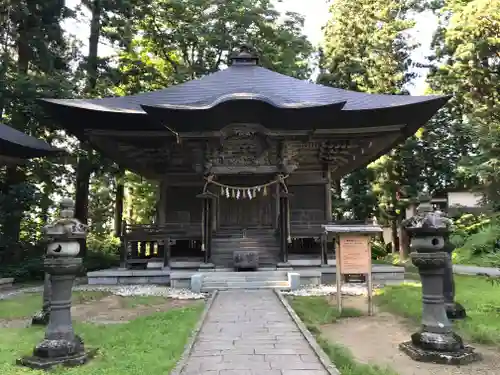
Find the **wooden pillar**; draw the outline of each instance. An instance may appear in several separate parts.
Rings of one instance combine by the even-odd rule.
[[[281,260],[284,264],[288,262],[288,238],[290,237],[289,224],[289,199],[292,195],[288,193],[281,192],[279,199],[280,235],[280,248]]]
[[[279,183],[278,183],[276,184],[275,185],[275,196],[274,194],[275,200],[275,223],[274,225],[277,230],[280,226],[281,221],[280,216],[280,188],[281,188]]]
[[[206,251],[208,255],[207,256],[207,263],[211,263],[212,251],[212,234],[214,229],[214,225],[213,221],[214,217],[214,210],[213,208],[214,198],[206,198],[207,206],[207,246]]]
[[[127,237],[125,232],[126,224],[123,225],[122,234],[121,248],[120,257],[120,268],[125,269],[127,268],[128,245]]]
[[[167,237],[164,239],[163,252],[163,266],[164,268],[168,268],[170,263],[170,239],[171,238]]]
[[[331,171],[331,167],[329,164],[327,167],[326,173],[325,194],[325,219],[328,223],[332,221],[332,186]]]
[[[327,233],[323,233],[321,236],[321,265],[324,266],[328,265],[328,258],[327,249],[328,239],[328,235]]]
[[[197,195],[197,198],[202,199],[202,213],[203,229],[202,242],[204,250],[204,263],[209,263],[211,257],[212,235],[212,211],[211,213],[212,206],[211,201],[213,198],[213,194],[209,192],[207,192]]]
[[[115,235],[117,237],[122,237],[123,221],[123,216],[124,200],[125,192],[124,177],[125,173],[121,169],[115,177],[116,185],[115,208],[115,219],[114,217]]]
[[[166,215],[167,193],[167,184],[165,179],[161,181],[160,180],[159,189],[159,200],[157,208],[157,212],[158,224],[161,225],[165,225],[166,223]]]

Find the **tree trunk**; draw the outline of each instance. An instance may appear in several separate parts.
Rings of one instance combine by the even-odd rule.
[[[89,157],[93,151],[89,148],[86,153],[87,155],[79,157],[77,166],[76,179],[75,208],[75,216],[83,223],[87,224],[88,220],[89,193],[90,187],[90,180],[94,167]],[[92,14],[90,26],[89,47],[89,52],[87,60],[87,72],[88,76],[87,87],[87,92],[91,95],[95,93],[97,83],[98,67],[98,48],[101,25],[100,26],[101,14],[101,0],[94,0],[91,5],[91,12]],[[86,241],[82,240],[80,243],[81,248],[80,255],[84,258],[87,252]]]
[[[78,158],[76,177],[75,206],[75,217],[86,225],[88,222],[89,190],[90,190],[90,180],[93,169],[92,164],[85,155]],[[87,252],[86,241],[84,238],[80,243],[80,256],[84,258]]]
[[[3,234],[6,238],[7,250],[7,259],[14,263],[20,260],[22,255],[19,250],[20,233],[22,217],[23,217],[23,208],[21,207],[16,207],[5,214],[3,226]],[[26,178],[23,170],[16,166],[9,166],[6,170],[5,186],[4,184],[5,193],[11,195],[10,190],[24,183]],[[24,205],[18,198],[19,204],[21,206]],[[12,196],[9,198],[16,200],[16,197]]]
[[[403,226],[400,226],[400,231],[401,235],[400,242],[400,246],[399,251],[401,260],[405,260],[407,259],[409,254],[410,238],[406,230]]]
[[[399,250],[399,246],[398,227],[398,220],[396,216],[393,216],[395,217],[391,219],[391,225],[392,245],[392,253],[394,254],[398,252]]]
[[[96,84],[97,86],[98,66],[98,47],[101,28],[101,0],[94,0],[91,5],[91,14],[92,14],[90,26],[89,47],[87,71],[88,77],[87,88],[88,94],[95,94]]]
[[[124,197],[125,193],[124,176],[124,171],[120,170],[118,174],[117,174],[115,178],[116,184],[115,209],[115,220],[114,218],[115,236],[117,237],[121,237],[123,219]]]
[[[12,255],[8,259],[13,262],[19,261],[22,256],[19,246],[21,224],[24,206],[21,197],[17,197],[18,205],[14,206],[11,212],[7,213],[3,227],[4,235],[8,239],[9,249],[6,251]],[[17,59],[17,71],[20,76],[26,76],[28,72],[31,53],[28,34],[29,30],[28,21],[28,14],[20,20],[17,28],[18,36],[16,41]],[[7,193],[13,188],[24,183],[26,179],[25,173],[17,166],[9,166],[6,170],[5,184],[4,188]],[[21,129],[28,122],[24,114],[17,108],[12,114],[12,124],[17,128]],[[4,74],[3,70],[8,68],[2,64],[2,74]],[[17,199],[12,196],[11,199]],[[3,112],[3,104],[1,102]]]

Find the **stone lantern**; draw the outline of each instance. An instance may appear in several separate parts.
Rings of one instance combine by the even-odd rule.
[[[46,257],[44,261],[44,269],[50,276],[50,288],[51,292],[49,321],[44,338],[33,350],[33,355],[18,360],[18,364],[32,368],[41,369],[47,369],[57,365],[73,366],[86,363],[95,351],[86,351],[82,339],[74,333],[71,316],[71,309],[72,287],[76,276],[82,266],[82,258],[77,257],[80,251],[79,241],[87,236],[87,227],[74,217],[74,202],[69,199],[62,199],[60,218],[53,223],[44,227],[44,232],[49,242]]]
[[[446,312],[443,284],[446,266],[449,255],[446,251],[446,237],[450,230],[451,220],[445,217],[440,212],[434,212],[430,201],[427,197],[422,199],[415,216],[407,220],[404,225],[411,238],[410,246],[412,263],[418,268],[422,284],[422,325],[420,330],[411,336],[411,341],[400,344],[400,349],[412,358],[417,361],[459,365],[468,363],[481,359],[480,354],[476,353],[472,347],[465,346],[461,337],[454,333]]]

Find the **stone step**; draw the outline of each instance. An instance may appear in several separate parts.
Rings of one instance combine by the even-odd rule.
[[[288,279],[281,276],[277,276],[275,277],[236,277],[224,278],[216,277],[204,278],[203,281],[205,283],[214,283],[237,282],[270,282],[287,280]]]
[[[270,270],[262,271],[257,271],[238,272],[232,271],[223,271],[217,272],[216,277],[222,277],[229,278],[234,276],[239,277],[245,277],[249,276],[253,277],[258,276],[263,278],[270,277],[279,276],[283,278],[283,279],[287,279],[288,275],[288,271],[278,270]],[[204,279],[216,276],[212,273],[204,273]]]
[[[261,282],[235,282],[207,283],[203,282],[202,287],[202,291],[211,290],[239,289],[263,289],[267,288],[288,289],[289,285],[288,281],[269,281],[265,282],[259,281]]]

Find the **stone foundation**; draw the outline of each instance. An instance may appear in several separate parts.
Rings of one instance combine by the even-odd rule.
[[[425,350],[416,346],[410,341],[399,345],[400,350],[406,354],[415,361],[422,362],[435,363],[449,365],[464,365],[481,360],[482,358],[480,353],[475,352],[473,348],[467,346],[457,352],[435,351]]]
[[[232,270],[220,269],[216,269],[202,270],[197,263],[196,268],[188,269],[160,269],[138,270],[112,269],[90,272],[87,275],[89,285],[119,285],[142,284],[152,284],[169,285],[175,288],[190,288],[191,280],[192,275],[202,272],[229,272]],[[300,274],[300,286],[327,285],[336,285],[336,268],[331,266],[327,267],[291,267],[284,271]],[[404,281],[404,268],[400,267],[383,265],[373,265],[372,275],[374,284],[387,284],[400,283]],[[259,268],[255,273],[277,270],[268,268],[264,269]]]

